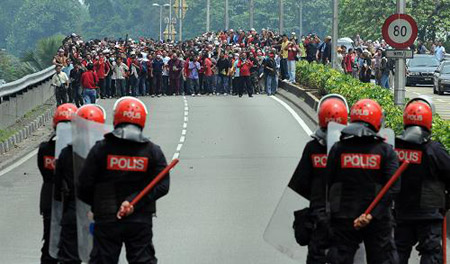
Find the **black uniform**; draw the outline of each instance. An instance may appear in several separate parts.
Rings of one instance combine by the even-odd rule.
[[[38,154],[38,167],[40,171],[43,178],[43,184],[41,189],[40,200],[40,212],[43,217],[44,229],[43,239],[44,243],[41,252],[41,264],[48,264],[57,263],[57,260],[53,258],[49,255],[50,231],[51,217],[52,199],[53,181],[55,165],[54,163],[55,159],[55,142],[53,136],[48,142],[44,142],[40,144]]]
[[[61,223],[61,230],[59,246],[58,260],[62,263],[67,263],[74,264],[81,263],[78,253],[77,228],[76,219],[76,206],[74,188],[73,159],[73,149],[71,145],[69,145],[61,151],[61,152],[56,163],[55,178],[55,200],[63,201],[63,213]]]
[[[123,201],[130,201],[160,172],[167,166],[166,160],[159,146],[146,139],[141,142],[136,142],[119,138],[113,132],[106,135],[104,140],[97,142],[90,152],[81,171],[78,192],[79,199],[92,206],[95,220],[94,237],[94,243],[95,253],[91,252],[91,263],[117,263],[123,242],[125,243],[128,263],[148,263],[153,264],[157,263],[152,242],[152,216],[156,211],[155,203],[157,199],[167,194],[169,189],[169,176],[163,180],[135,206],[133,214],[121,220],[117,219],[116,215]]]
[[[445,205],[445,194],[446,188],[450,183],[450,156],[442,144],[431,140],[424,142],[411,142],[402,136],[396,140],[396,151],[401,162],[408,160],[410,164],[406,171],[402,174],[401,191],[395,202],[395,209],[397,224],[395,231],[395,239],[400,259],[400,264],[407,264],[413,246],[418,242],[417,250],[419,251],[421,258],[421,263],[425,264],[438,263],[442,263],[442,224],[443,216],[446,212]]]
[[[326,193],[326,183],[324,174],[327,162],[327,148],[324,142],[316,137],[305,146],[301,159],[288,186],[293,190],[310,201],[310,217],[314,220],[313,228],[308,246],[307,264],[314,263],[326,263],[326,251],[329,246],[328,228],[329,229],[325,207]]]
[[[332,236],[329,257],[332,264],[342,264],[353,263],[353,258],[360,243],[364,241],[366,250],[368,264],[397,263],[398,259],[392,234],[392,219],[391,210],[393,195],[399,191],[400,187],[399,181],[396,182],[372,212],[373,219],[369,225],[357,231],[353,225],[354,220],[361,215],[374,199],[379,191],[396,171],[398,167],[398,159],[393,148],[387,144],[370,129],[358,124],[352,124],[342,131],[341,141],[335,144],[330,151],[327,164],[327,172],[330,190],[329,195],[331,214],[331,228]]]

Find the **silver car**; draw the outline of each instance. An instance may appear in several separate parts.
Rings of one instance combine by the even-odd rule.
[[[436,70],[434,74],[434,81],[433,90],[434,94],[444,95],[444,92],[450,92],[450,61],[443,61],[439,67]]]

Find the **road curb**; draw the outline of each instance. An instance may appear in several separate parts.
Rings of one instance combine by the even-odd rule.
[[[1,154],[5,153],[14,148],[15,148],[15,146],[31,136],[31,134],[44,125],[50,120],[52,119],[53,112],[54,108],[50,108],[31,122],[2,143],[0,143],[0,154]]]
[[[280,88],[293,95],[300,100],[304,101],[305,104],[310,107],[313,111],[307,111],[295,100],[280,93],[279,95],[293,104],[305,114],[313,123],[317,124],[317,108],[320,100],[311,93],[305,89],[297,85],[280,80],[279,83],[279,88]]]

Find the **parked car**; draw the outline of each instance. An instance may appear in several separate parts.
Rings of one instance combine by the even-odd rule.
[[[443,61],[434,74],[434,78],[433,93],[441,95],[445,92],[450,92],[450,61]]]
[[[433,78],[435,70],[439,67],[439,61],[432,55],[424,55],[420,54],[415,55],[413,59],[407,60],[406,64],[407,68],[406,85],[409,86],[414,86],[418,84],[428,84],[433,85]]]

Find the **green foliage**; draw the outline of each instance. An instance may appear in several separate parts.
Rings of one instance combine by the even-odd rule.
[[[386,18],[396,12],[396,1],[378,1],[375,4],[373,0],[340,0],[340,36],[354,36],[359,33],[363,39],[380,39],[382,26]],[[417,22],[419,30],[418,38],[424,40],[434,40],[442,34],[450,30],[450,1],[428,0],[406,0],[407,9],[407,13],[412,15]]]
[[[80,32],[82,27],[83,19],[86,9],[82,6],[78,0],[25,0],[16,14],[12,22],[11,29],[7,38],[7,48],[9,52],[17,55],[24,51],[33,49],[35,43],[39,39],[57,34],[67,35],[73,32]]]
[[[29,66],[35,70],[33,71],[39,71],[44,69],[48,67],[52,64],[52,60],[58,49],[61,45],[64,38],[64,35],[57,35],[46,38],[40,39],[37,44],[35,50],[27,51],[22,59],[23,63],[28,63]]]
[[[332,11],[331,4],[332,0],[303,1],[303,33],[315,32],[321,36],[328,35],[331,33]],[[263,28],[268,28],[278,32],[279,24],[279,1],[263,0],[254,0],[254,28],[259,31]],[[189,8],[186,15],[187,19],[184,21],[186,30],[185,33],[186,38],[193,38],[204,32],[206,28],[206,1],[188,0]],[[249,1],[239,0],[229,0],[229,16],[230,28],[248,30],[249,28]],[[284,0],[284,23],[285,33],[295,32],[299,32],[299,1],[295,0]],[[211,7],[210,11],[211,15],[211,30],[216,31],[225,29],[225,1],[221,0],[211,0]]]
[[[13,25],[13,23],[15,15],[25,1],[26,0],[2,0],[1,2],[0,15],[0,48],[6,48],[6,39],[11,31],[14,30]]]
[[[382,107],[386,114],[386,126],[391,128],[398,134],[403,130],[403,124],[402,109],[394,104],[393,94],[388,90],[370,83],[363,83],[349,75],[343,74],[322,64],[310,63],[303,61],[299,61],[296,67],[296,78],[297,82],[306,87],[320,90],[323,95],[329,93],[335,93],[343,95],[351,106],[357,101],[364,98],[368,98],[376,100]],[[450,122],[443,119],[436,115],[433,122],[433,138],[441,142],[450,150]]]
[[[84,0],[89,9],[89,17],[84,25],[83,36],[87,39],[102,39],[106,37],[123,38],[128,34],[133,38],[141,37],[145,36],[150,37],[156,37],[159,33],[159,8],[151,5],[161,1],[137,0],[132,1],[120,0]],[[163,17],[168,16],[168,9],[164,8]]]
[[[23,63],[16,57],[3,51],[0,51],[0,79],[4,79],[6,82],[10,82],[18,79],[24,76],[33,72],[33,69],[32,69]]]

